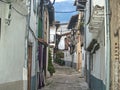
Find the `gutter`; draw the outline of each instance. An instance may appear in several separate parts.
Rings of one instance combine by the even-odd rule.
[[[109,14],[110,16],[109,4],[109,0],[105,0],[105,43],[106,41],[105,46],[105,59],[106,69],[105,67],[106,71],[106,77],[105,81],[106,85],[106,90],[109,90],[110,88],[110,19],[109,21],[110,17]]]

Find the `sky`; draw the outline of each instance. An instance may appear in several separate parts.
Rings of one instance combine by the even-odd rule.
[[[70,19],[72,15],[78,14],[76,13],[78,12],[66,13],[56,13],[57,12],[67,12],[76,11],[76,7],[74,6],[73,5],[75,0],[55,0],[54,9],[55,7],[55,19],[57,21],[61,21],[59,22],[64,23],[69,22]],[[53,0],[50,1],[52,2]]]

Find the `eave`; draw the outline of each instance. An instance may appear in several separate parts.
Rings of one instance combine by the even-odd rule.
[[[84,9],[86,5],[87,0],[75,0],[74,5],[75,7],[76,5],[76,10],[79,11],[84,11]]]
[[[70,29],[76,28],[75,27],[78,21],[78,14],[75,14],[77,15],[72,16],[70,20],[67,28]]]

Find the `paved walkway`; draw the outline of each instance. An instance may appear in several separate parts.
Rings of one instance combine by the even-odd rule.
[[[80,77],[80,73],[76,72],[75,70],[68,67],[63,66],[59,66],[55,64],[56,65],[54,65],[56,69],[56,73],[50,78],[48,78],[47,82],[45,87],[40,90],[89,90],[87,84],[84,79],[85,78]]]

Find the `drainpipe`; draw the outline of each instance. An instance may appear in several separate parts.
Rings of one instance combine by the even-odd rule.
[[[87,24],[87,26],[90,22],[91,18],[91,8],[92,0],[89,0],[89,18]]]
[[[105,43],[106,41],[105,46],[105,61],[106,67],[105,65],[106,69],[106,80],[105,78],[106,82],[105,80],[106,86],[106,90],[109,90],[110,86],[110,27],[109,20],[110,16],[109,18],[110,13],[109,6],[109,0],[105,0]]]
[[[37,81],[38,77],[37,79],[38,69],[38,62],[39,64],[38,59],[38,41],[36,41],[35,52],[35,56],[36,54],[35,59],[35,75],[36,73],[35,77],[35,81],[36,79],[35,84],[35,90],[38,90],[38,79]],[[39,17],[37,13],[36,18],[36,35],[38,39],[38,21]],[[37,1],[37,7],[38,9],[38,5],[41,3],[38,1]]]

